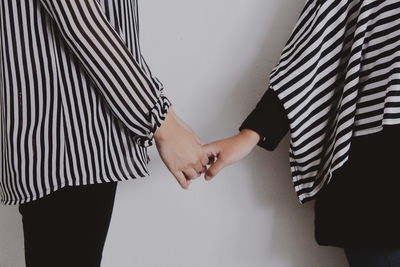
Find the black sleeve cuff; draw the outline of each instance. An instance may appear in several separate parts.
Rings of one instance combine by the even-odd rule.
[[[276,149],[276,148],[287,133],[289,129],[289,124],[285,109],[274,91],[270,87],[258,103],[256,107],[245,120],[240,127],[239,130],[248,129],[255,131],[263,137],[258,144],[261,147],[267,150],[272,151]]]

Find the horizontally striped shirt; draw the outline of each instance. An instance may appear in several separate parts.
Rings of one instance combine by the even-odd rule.
[[[3,204],[17,204],[32,201],[63,187],[126,180],[148,175],[147,164],[149,160],[146,149],[152,142],[153,134],[165,118],[170,103],[163,94],[162,85],[152,75],[141,54],[139,43],[137,0],[1,0],[0,13],[1,78],[0,82],[1,100],[1,124],[0,197]]]
[[[283,105],[289,120],[291,141],[289,155],[294,186],[301,202],[311,199],[329,182],[333,171],[341,167],[348,160],[352,137],[370,134],[381,131],[384,125],[400,124],[400,0],[308,0],[290,37],[283,51],[279,62],[270,75],[270,89],[274,90]]]

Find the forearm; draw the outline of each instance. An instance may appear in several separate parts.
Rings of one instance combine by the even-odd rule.
[[[129,129],[135,134],[145,139],[151,138],[154,131],[160,124],[169,106],[169,101],[162,94],[159,83],[141,68],[119,35],[109,23],[96,0],[40,0],[55,22],[69,47],[79,60],[88,75],[105,99],[114,115]]]
[[[253,130],[244,128],[240,131],[239,136],[247,143],[251,146],[255,147],[262,139],[262,136],[257,132]]]
[[[265,149],[272,151],[276,148],[285,135],[289,132],[289,123],[284,109],[280,101],[273,90],[269,89],[267,91],[258,103],[256,107],[248,116],[242,124],[238,130],[248,129],[256,132],[261,136],[260,141],[258,145]]]

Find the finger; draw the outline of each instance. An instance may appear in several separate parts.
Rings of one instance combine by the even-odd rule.
[[[198,173],[201,174],[205,166],[204,164],[203,166],[201,162],[197,162],[199,163],[197,164],[192,168]]]
[[[176,172],[174,175],[176,179],[180,185],[183,189],[188,189],[189,185],[190,182],[187,180],[183,172]]]
[[[220,147],[218,146],[218,142],[214,142],[214,143],[207,144],[203,146],[203,150],[205,153],[207,157],[207,161],[206,159],[203,160],[208,162],[207,163],[206,165],[210,165],[214,164],[215,161],[217,156],[220,154]]]
[[[209,164],[210,161],[208,155],[205,153],[201,159],[200,162],[202,166],[210,165]]]
[[[195,171],[200,174],[200,175],[206,172],[208,168],[206,167],[208,166],[201,166],[201,168]]]
[[[220,148],[217,141],[212,143],[208,143],[210,144],[203,145],[203,151],[206,155],[208,157],[207,162],[208,162],[210,157],[213,157],[218,156],[219,152],[220,154]]]
[[[208,168],[207,168],[205,165],[200,173],[201,174],[206,173],[206,172]]]
[[[227,166],[227,164],[223,161],[220,159],[219,159],[209,168],[208,169],[205,175],[205,179],[208,180],[210,180],[216,176],[223,168]]]
[[[198,178],[200,176],[200,172],[197,172],[195,169],[191,168],[189,169],[187,169],[183,170],[183,174],[185,175],[186,179],[192,180]]]

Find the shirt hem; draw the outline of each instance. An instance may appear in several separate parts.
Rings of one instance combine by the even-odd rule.
[[[97,184],[101,184],[115,182],[120,182],[134,180],[138,178],[146,178],[150,176],[149,172],[144,174],[144,175],[133,176],[129,177],[116,177],[113,179],[103,179],[103,181],[91,180],[86,181],[88,182],[80,183],[63,183],[59,185],[52,188],[53,187],[48,187],[44,190],[28,198],[16,199],[1,200],[0,202],[1,204],[10,206],[13,205],[19,205],[24,204],[38,200],[55,192],[65,187],[72,186],[70,187],[77,186],[81,186]]]

